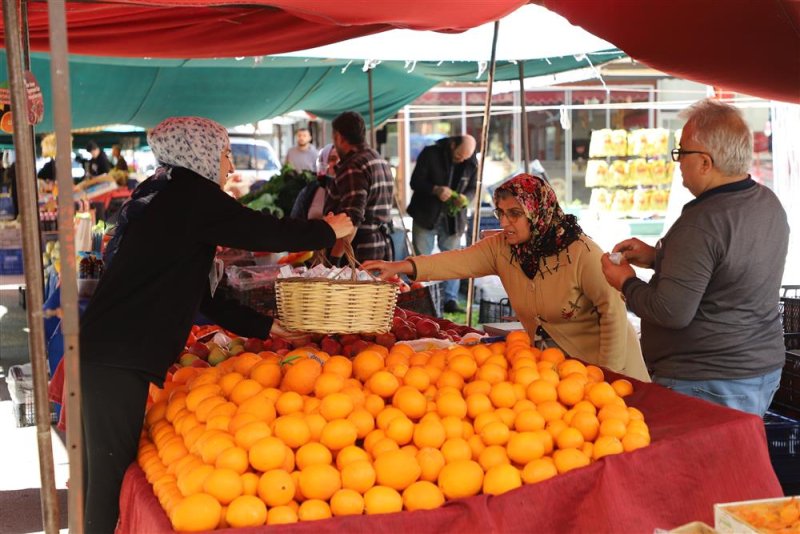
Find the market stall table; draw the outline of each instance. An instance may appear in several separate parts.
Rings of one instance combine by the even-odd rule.
[[[781,488],[770,464],[763,422],[760,418],[672,392],[660,386],[633,381],[636,391],[626,400],[644,413],[651,432],[651,446],[628,453],[606,457],[590,465],[533,485],[528,485],[499,496],[481,495],[451,502],[436,510],[398,513],[384,515],[339,517],[321,521],[269,527],[270,532],[314,533],[479,532],[581,532],[652,533],[655,528],[672,528],[696,520],[713,524],[713,504],[781,496]],[[172,532],[171,525],[140,468],[134,463],[126,473],[121,494],[119,534]],[[263,532],[262,528],[235,529],[240,534]],[[607,371],[607,381],[620,377]],[[214,532],[235,532],[231,529]]]

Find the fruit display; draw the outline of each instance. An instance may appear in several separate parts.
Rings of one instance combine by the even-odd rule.
[[[176,531],[193,531],[290,523],[347,515],[376,514],[436,508],[451,500],[482,494],[496,495],[601,461],[605,456],[633,451],[649,444],[650,434],[642,413],[624,401],[633,391],[632,383],[623,379],[607,382],[601,369],[566,357],[559,349],[537,350],[525,332],[511,332],[505,341],[467,346],[453,344],[441,349],[417,352],[408,345],[376,339],[359,348],[351,359],[343,354],[347,336],[337,337],[338,347],[321,339],[318,344],[284,351],[260,350],[256,343],[228,358],[213,367],[183,367],[176,369],[160,389],[152,390],[137,460]],[[415,325],[418,334],[427,327],[420,318]]]
[[[788,499],[775,499],[768,502],[758,502],[726,507],[726,512],[750,526],[754,532],[769,534],[787,534],[800,532],[800,502],[796,496]]]

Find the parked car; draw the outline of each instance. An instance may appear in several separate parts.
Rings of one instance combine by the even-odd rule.
[[[251,138],[231,137],[230,140],[235,172],[229,179],[225,189],[233,192],[236,197],[248,193],[252,185],[259,181],[266,181],[281,172],[281,165],[276,153],[270,143],[264,140]]]

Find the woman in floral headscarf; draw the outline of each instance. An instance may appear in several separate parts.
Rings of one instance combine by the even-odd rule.
[[[567,355],[645,381],[649,379],[635,332],[628,321],[624,303],[603,277],[600,261],[602,250],[583,233],[574,216],[563,214],[553,190],[542,178],[520,174],[498,187],[494,195],[495,213],[502,227],[502,233],[484,239],[465,249],[426,256],[418,256],[399,262],[365,262],[364,268],[378,271],[384,280],[401,272],[419,280],[440,280],[499,275],[517,317],[532,338],[540,325]]]
[[[121,210],[115,235],[108,245],[105,256],[107,268],[80,322],[82,412],[85,472],[85,533],[113,533],[119,512],[119,495],[124,472],[135,459],[150,382],[159,385],[183,348],[198,310],[216,323],[243,336],[265,338],[271,333],[291,338],[295,335],[282,329],[277,322],[215,294],[220,272],[214,261],[217,245],[256,251],[294,251],[327,248],[354,230],[347,215],[328,216],[316,221],[279,219],[246,208],[221,190],[233,167],[227,130],[212,120],[194,117],[167,118],[149,133],[148,141],[160,165],[153,176],[141,183]]]

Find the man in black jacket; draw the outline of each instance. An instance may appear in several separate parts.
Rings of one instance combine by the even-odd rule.
[[[467,221],[466,207],[475,194],[477,177],[477,160],[475,156],[476,141],[471,135],[444,138],[425,148],[419,155],[410,182],[413,193],[407,212],[413,218],[412,237],[416,254],[432,254],[435,243],[442,252],[460,248],[461,239],[466,229]],[[463,311],[458,305],[459,279],[444,282],[444,310],[448,312]]]

